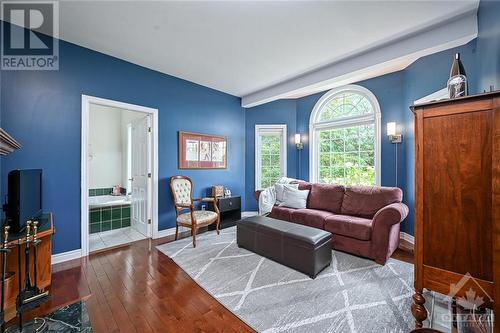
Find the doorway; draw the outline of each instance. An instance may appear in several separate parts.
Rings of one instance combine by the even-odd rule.
[[[158,209],[157,204],[158,173],[157,162],[157,133],[158,113],[157,109],[82,95],[82,179],[81,208],[82,256],[88,255],[88,253],[118,246],[143,239],[156,237]]]

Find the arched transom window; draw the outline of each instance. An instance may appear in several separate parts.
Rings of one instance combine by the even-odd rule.
[[[328,183],[335,183],[347,185],[380,185],[380,110],[376,97],[367,89],[354,84],[334,89],[325,94],[316,104],[311,114],[310,123],[310,178],[311,182]]]

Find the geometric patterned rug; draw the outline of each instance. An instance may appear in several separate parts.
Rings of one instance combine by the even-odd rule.
[[[384,267],[372,261],[337,251],[332,252],[332,264],[318,275],[314,280],[299,272],[241,248],[236,245],[236,227],[221,230],[220,236],[213,232],[208,232],[197,237],[197,247],[193,249],[191,237],[158,246],[157,248],[171,258],[204,289],[242,320],[257,331],[269,333],[274,332],[409,332],[413,327],[413,318],[410,311],[411,299],[413,292],[413,265],[393,259],[388,260]]]

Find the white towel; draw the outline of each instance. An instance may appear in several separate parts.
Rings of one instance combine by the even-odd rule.
[[[274,185],[265,189],[260,193],[259,200],[259,215],[264,215],[271,212],[272,209],[276,202],[276,191]],[[277,184],[289,184],[293,182],[297,182],[299,180],[291,178],[283,177],[277,181]]]

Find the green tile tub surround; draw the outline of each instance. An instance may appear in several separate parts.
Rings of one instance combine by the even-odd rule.
[[[111,230],[111,221],[106,221],[108,222],[102,222],[101,226],[101,230],[102,232]]]
[[[105,208],[101,208],[101,221],[110,221],[111,219],[111,207],[103,207]]]
[[[112,207],[111,218],[113,220],[121,219],[121,213],[122,209],[121,206],[114,206],[116,207]]]
[[[113,188],[111,187],[107,188],[99,188],[89,189],[89,195],[90,197],[94,196],[111,195],[113,191]],[[120,189],[120,193],[123,195],[127,194],[126,193],[126,189],[121,187]]]
[[[123,219],[122,220],[122,227],[127,227],[131,226],[131,219],[129,218],[125,218]]]
[[[131,205],[117,205],[116,206],[98,207],[89,209],[89,229],[91,234],[94,233],[128,227],[131,225]]]

